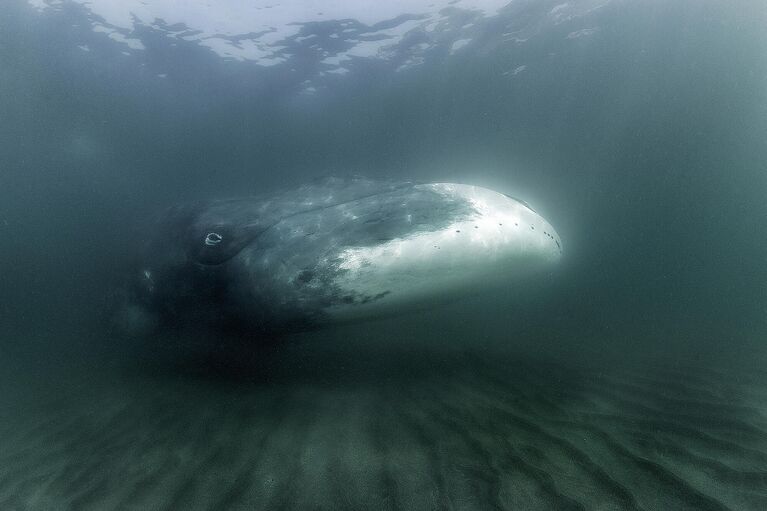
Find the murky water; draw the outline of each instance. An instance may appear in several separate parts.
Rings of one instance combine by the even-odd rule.
[[[353,2],[208,5],[200,3],[13,0],[0,7],[0,403],[0,509],[767,509],[767,281],[766,190],[767,186],[767,14],[761,2],[614,1],[414,2],[408,7]],[[327,176],[352,176],[374,179],[473,184],[520,198],[554,226],[564,248],[560,265],[502,285],[379,320],[278,336],[231,330],[163,329],[126,332],[116,317],[161,213],[176,203],[278,193]]]

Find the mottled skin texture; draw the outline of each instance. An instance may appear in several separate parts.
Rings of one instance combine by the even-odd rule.
[[[242,328],[266,334],[308,329],[325,323],[325,309],[331,306],[375,300],[381,296],[357,296],[339,291],[334,284],[335,277],[344,270],[339,268],[338,253],[347,247],[372,245],[419,232],[441,228],[471,213],[471,205],[463,201],[449,200],[433,191],[415,189],[413,183],[331,178],[266,198],[257,197],[209,202],[170,208],[158,224],[156,234],[147,247],[136,287],[137,300],[168,324],[196,323],[209,326]],[[221,235],[221,242],[214,245],[204,243],[209,232]]]

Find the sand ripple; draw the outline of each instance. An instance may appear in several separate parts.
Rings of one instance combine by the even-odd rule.
[[[767,372],[737,374],[709,368],[651,365],[591,370],[538,360],[424,353],[403,357],[401,352],[392,359],[349,360],[316,358],[291,369],[288,365],[255,381],[173,375],[96,372],[28,387],[18,384],[2,397],[0,417],[0,510],[288,509],[637,510],[767,510]]]

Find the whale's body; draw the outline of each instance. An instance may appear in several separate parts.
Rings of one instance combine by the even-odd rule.
[[[338,322],[362,320],[406,311],[495,286],[504,286],[514,277],[553,265],[561,258],[561,240],[550,224],[522,201],[485,188],[461,184],[439,183],[382,182],[360,179],[331,179],[269,197],[224,200],[171,208],[159,223],[156,234],[148,246],[134,289],[135,302],[171,325],[187,323],[240,328],[269,335],[308,329]]]

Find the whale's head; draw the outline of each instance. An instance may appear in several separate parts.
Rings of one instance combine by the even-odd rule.
[[[544,267],[558,262],[562,255],[562,242],[552,225],[523,200],[483,187],[462,184],[436,183],[416,186],[432,190],[449,201],[466,204],[468,213],[459,216],[450,224],[438,230],[427,233],[427,237],[433,237],[447,249],[450,257],[455,258],[467,269],[473,268],[480,273],[489,268],[505,269],[504,275],[513,275],[523,268],[534,267]],[[441,251],[443,246],[437,243]]]
[[[177,322],[185,317],[242,323],[260,331],[282,332],[313,327],[329,323],[393,315],[510,284],[516,278],[552,268],[562,256],[562,241],[550,223],[521,200],[483,187],[448,183],[383,183],[365,180],[329,180],[322,184],[309,185],[271,197],[218,201],[170,210],[147,254],[140,281],[146,306]]]
[[[504,286],[519,277],[543,271],[556,265],[562,257],[562,241],[552,225],[522,200],[483,187],[448,183],[414,185],[416,190],[434,195],[432,210],[424,216],[425,220],[400,236],[361,246],[348,246],[338,251],[338,271],[334,283],[345,297],[362,297],[361,303],[340,303],[329,309],[332,314],[339,317],[354,317],[407,307],[410,303],[435,301]],[[403,204],[402,215],[408,219],[408,207]]]

